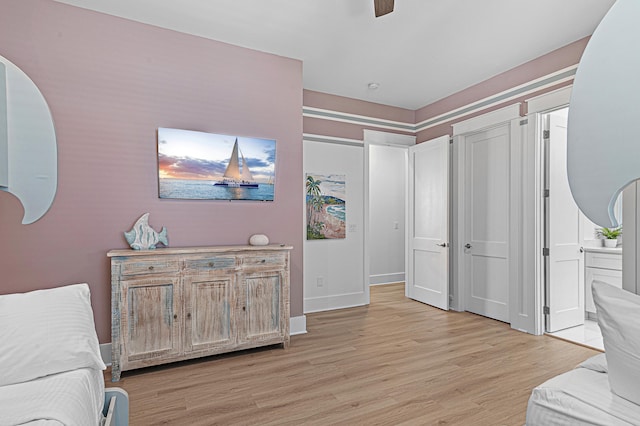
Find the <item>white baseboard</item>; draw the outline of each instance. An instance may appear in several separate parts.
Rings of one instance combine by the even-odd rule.
[[[401,282],[405,281],[405,272],[399,272],[397,273],[370,275],[369,279],[370,285],[374,285],[387,284]]]
[[[108,343],[104,344],[100,344],[100,350],[101,356],[105,365],[109,366],[111,365],[112,355],[112,345],[111,343]]]
[[[306,326],[306,318],[305,314],[300,316],[290,318],[290,335],[298,335],[307,333]],[[105,365],[110,366],[112,357],[112,343],[107,343],[105,344],[100,344],[100,350],[101,356]]]
[[[355,293],[311,298],[304,299],[304,312],[307,313],[331,310],[348,308],[367,305],[364,292]]]
[[[292,317],[290,319],[290,335],[298,335],[307,333],[306,326],[306,318],[305,314],[300,316]]]

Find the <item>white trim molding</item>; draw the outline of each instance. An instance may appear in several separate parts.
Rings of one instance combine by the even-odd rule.
[[[107,343],[105,344],[100,344],[100,346],[99,346],[102,359],[105,364],[105,365],[110,366],[112,362],[112,345],[111,343]]]
[[[327,120],[367,126],[391,130],[402,131],[411,133],[415,133],[415,125],[412,123],[401,122],[365,116],[341,112],[306,106],[303,106],[303,117],[315,118]]]
[[[574,79],[578,64],[576,64],[506,90],[442,114],[422,121],[416,124],[416,133],[432,127],[454,121],[461,118],[504,103],[545,89]]]
[[[311,298],[306,298],[304,301],[304,312],[309,313],[355,307],[367,305],[368,303],[365,297],[366,296],[364,292],[356,292],[358,293],[353,293],[337,295],[333,295]]]
[[[317,142],[338,144],[342,145],[357,146],[363,146],[363,141],[354,139],[344,138],[329,136],[313,134],[303,133],[303,141],[310,142]]]
[[[377,145],[390,145],[411,146],[416,144],[416,137],[412,135],[397,134],[393,133],[376,131],[367,129],[363,130],[364,139],[365,143]]]
[[[568,86],[525,100],[527,107],[527,114],[537,113],[565,106],[569,104],[572,90],[572,86]]]
[[[406,281],[405,280],[405,272],[399,272],[397,273],[390,273],[386,274],[370,275],[369,280],[370,285],[384,285],[402,282]]]
[[[307,334],[306,323],[306,315],[300,315],[302,316],[290,317],[290,336],[296,335]]]
[[[516,103],[482,115],[471,118],[467,120],[456,123],[452,125],[453,129],[453,136],[460,135],[481,130],[485,130],[493,126],[501,125],[514,119],[520,117],[520,104]]]

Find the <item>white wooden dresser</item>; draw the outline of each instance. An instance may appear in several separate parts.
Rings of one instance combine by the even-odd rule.
[[[602,281],[622,289],[622,248],[585,247],[585,309],[587,319],[596,320],[596,308],[593,300],[592,289],[592,285],[594,281]]]
[[[232,246],[161,248],[150,250],[114,250],[107,252],[111,262],[112,307],[112,381],[118,381],[122,371],[238,350],[277,344],[288,347],[290,339],[289,330],[290,305],[289,300],[289,279],[290,246],[270,245],[266,246]]]

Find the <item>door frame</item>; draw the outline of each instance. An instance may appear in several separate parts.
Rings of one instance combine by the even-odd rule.
[[[370,304],[370,251],[369,244],[371,239],[370,234],[370,198],[369,200],[370,184],[369,176],[370,170],[370,145],[382,145],[405,149],[408,161],[408,147],[416,144],[416,137],[408,135],[363,129],[364,158],[364,281],[366,304]],[[406,199],[408,189],[407,175],[405,176],[405,181],[404,190]]]
[[[526,161],[525,151],[527,134],[527,121],[520,116],[520,104],[516,103],[453,125],[454,146],[453,177],[453,231],[452,240],[455,244],[452,248],[453,266],[453,297],[450,309],[458,311],[466,311],[465,295],[467,290],[467,283],[464,258],[464,248],[466,231],[465,214],[466,210],[465,192],[466,170],[466,138],[472,134],[508,124],[510,133],[510,165],[509,238],[509,264],[508,268],[509,290],[509,314],[511,327],[524,331],[529,331],[528,322],[531,316],[528,312],[525,284],[523,280],[525,274],[524,261],[523,239],[525,218],[524,205],[525,196],[523,192],[528,181],[522,171]]]
[[[572,86],[570,85],[560,89],[526,100],[528,114],[527,118],[529,123],[529,138],[533,143],[533,158],[528,161],[534,165],[534,172],[533,193],[525,195],[534,200],[534,233],[531,237],[533,241],[527,241],[528,245],[533,248],[533,288],[528,290],[534,299],[533,310],[533,334],[542,335],[545,331],[545,318],[543,309],[545,305],[545,260],[543,254],[543,250],[545,242],[545,213],[544,190],[544,141],[543,137],[544,123],[543,116],[549,112],[569,106]]]

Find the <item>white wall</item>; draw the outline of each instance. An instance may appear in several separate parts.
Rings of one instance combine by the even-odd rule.
[[[369,169],[370,235],[369,239],[370,271],[370,284],[377,284],[404,281],[405,277],[405,191],[407,171],[406,156],[406,148],[380,145],[370,145],[369,158]]]
[[[346,239],[314,240],[306,241],[306,229],[304,247],[304,313],[368,304],[368,294],[365,290],[364,269],[364,162],[363,147],[321,142],[304,141],[303,160],[303,169],[305,174],[334,174],[345,175],[346,185]]]

